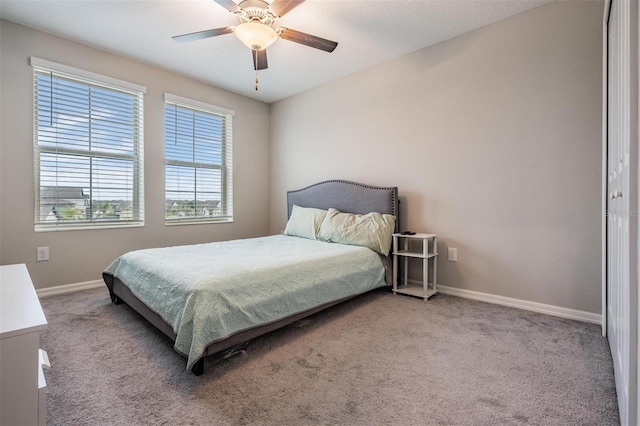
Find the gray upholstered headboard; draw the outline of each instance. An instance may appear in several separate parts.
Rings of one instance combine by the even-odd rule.
[[[398,220],[398,187],[378,187],[342,180],[331,180],[314,184],[302,189],[287,192],[287,215],[289,219],[294,204],[303,207],[310,207],[324,209],[334,208],[344,213],[364,214],[375,212],[394,215],[396,219],[396,233],[399,229]]]

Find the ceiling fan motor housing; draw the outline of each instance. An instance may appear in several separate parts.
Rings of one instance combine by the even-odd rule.
[[[269,4],[265,1],[261,0],[244,0],[238,6],[242,9],[237,14],[238,18],[241,23],[245,23],[254,21],[258,21],[264,25],[271,26],[277,18],[268,9]]]

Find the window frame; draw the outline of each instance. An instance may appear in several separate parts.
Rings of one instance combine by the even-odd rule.
[[[164,115],[166,121],[167,113],[167,108],[176,108],[176,120],[178,108],[206,114],[221,118],[221,160],[219,165],[215,163],[167,159],[167,144],[169,140],[167,133],[167,123],[165,122],[164,151],[165,177],[164,204],[165,226],[223,223],[230,223],[234,221],[233,210],[233,119],[235,112],[229,109],[180,96],[169,93],[164,93]],[[182,219],[167,219],[168,203],[167,166],[193,167],[195,173],[197,169],[220,170],[220,201],[223,206],[223,213],[219,215],[207,216],[188,216]],[[194,181],[194,193],[197,197],[197,183]],[[194,132],[193,139],[198,138]],[[192,201],[197,202],[197,199]]]
[[[33,115],[34,185],[35,189],[34,230],[38,232],[138,227],[144,227],[144,97],[147,89],[143,86],[61,64],[37,58],[32,56],[30,60],[33,70]],[[89,87],[94,87],[131,95],[133,100],[132,111],[134,119],[132,125],[132,153],[119,152],[110,152],[110,149],[100,151],[90,147],[86,149],[52,146],[40,143],[38,105],[38,76],[49,74],[51,79],[59,78]],[[131,220],[107,220],[90,217],[79,220],[48,222],[42,218],[41,209],[41,154],[68,154],[91,160],[121,160],[132,161],[132,186],[130,190],[133,216]],[[93,122],[90,107],[84,112],[89,115],[89,122]],[[90,173],[90,192],[100,187],[93,186]],[[55,188],[65,187],[58,183]],[[94,200],[90,200],[90,206]]]

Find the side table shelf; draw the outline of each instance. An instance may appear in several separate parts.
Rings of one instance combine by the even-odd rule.
[[[393,236],[393,292],[422,298],[425,300],[437,293],[437,234],[431,234],[419,233],[411,235],[396,233]],[[422,282],[409,282],[408,275],[409,258],[422,259]],[[411,246],[411,241],[422,241],[420,252]],[[402,280],[399,276],[399,261],[403,260],[402,271]]]

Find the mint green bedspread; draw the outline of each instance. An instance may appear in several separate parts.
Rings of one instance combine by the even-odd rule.
[[[175,350],[188,357],[187,369],[191,369],[209,344],[248,328],[275,321],[326,303],[362,293],[385,285],[385,271],[378,254],[367,248],[281,235],[267,237],[132,251],[116,259],[105,271],[125,283],[133,294],[170,324],[176,334]]]

